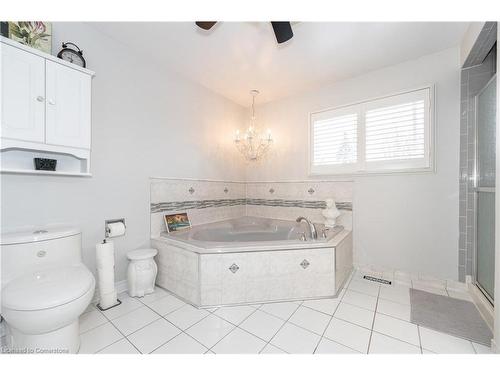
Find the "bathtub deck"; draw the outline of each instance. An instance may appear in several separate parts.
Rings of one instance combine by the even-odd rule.
[[[240,251],[237,247],[234,252],[212,253],[197,252],[188,250],[185,243],[166,238],[152,239],[152,246],[159,251],[156,259],[158,266],[157,284],[192,304],[198,307],[210,307],[307,299],[314,298],[332,297],[336,295],[352,269],[352,232],[344,230],[319,247],[312,242],[299,242],[299,248],[283,246],[274,249],[264,246],[258,251]]]

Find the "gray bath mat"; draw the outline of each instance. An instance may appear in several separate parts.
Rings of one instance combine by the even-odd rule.
[[[475,306],[472,302],[457,299],[446,296],[438,295],[415,289],[410,289],[411,307],[411,322],[432,329],[489,346],[491,345],[492,333]]]

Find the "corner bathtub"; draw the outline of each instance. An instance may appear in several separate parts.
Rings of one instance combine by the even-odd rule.
[[[215,223],[200,225],[178,233],[162,233],[160,237],[152,238],[152,246],[158,250],[158,271],[157,284],[196,306],[205,307],[278,301],[311,299],[331,297],[337,294],[352,269],[352,233],[340,226],[329,230],[326,238],[321,237],[323,226],[317,225],[319,236],[318,240],[301,241],[301,234],[309,231],[304,223],[300,224],[293,221],[248,217],[243,217]]]

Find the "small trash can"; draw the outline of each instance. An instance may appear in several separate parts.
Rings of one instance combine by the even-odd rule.
[[[157,253],[156,249],[149,248],[147,249],[139,249],[130,251],[126,254],[130,262],[127,270],[128,290],[128,294],[132,297],[142,297],[147,294],[153,293],[157,271],[157,266],[153,258]]]

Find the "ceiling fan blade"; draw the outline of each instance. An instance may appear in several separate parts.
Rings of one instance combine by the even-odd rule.
[[[208,21],[198,21],[196,22],[195,22],[197,26],[204,30],[209,30],[218,22]]]
[[[290,22],[271,22],[277,41],[280,44],[285,42],[289,40],[294,36],[293,31]]]

